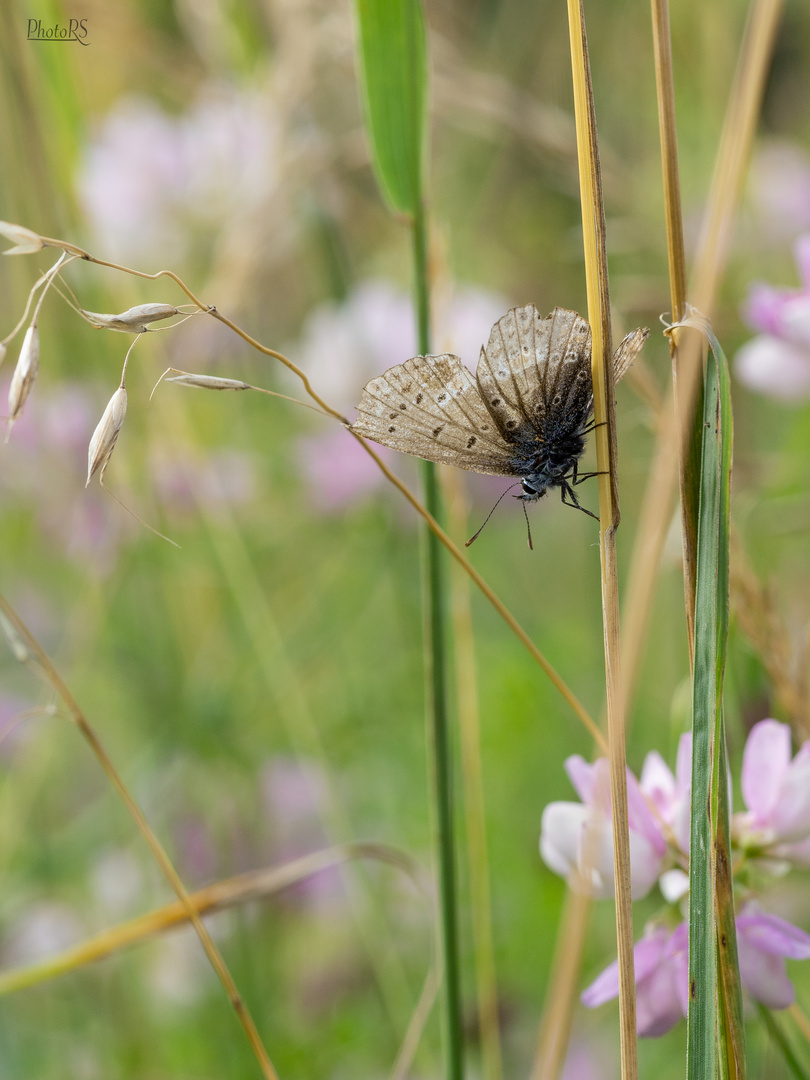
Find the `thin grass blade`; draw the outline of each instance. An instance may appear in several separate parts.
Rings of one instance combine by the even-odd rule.
[[[729,803],[722,709],[722,697],[728,627],[729,512],[732,441],[732,419],[727,362],[713,334],[704,323],[699,327],[710,339],[713,356],[707,365],[704,387],[703,427],[698,524],[693,705],[692,809],[690,869],[689,1011],[688,1016],[687,1070],[688,1080],[712,1080],[717,1076],[744,1076],[745,1060],[728,842]]]
[[[427,68],[424,18],[419,0],[356,0],[361,82],[367,129],[377,181],[386,200],[393,211],[415,217],[421,202],[425,135]]]

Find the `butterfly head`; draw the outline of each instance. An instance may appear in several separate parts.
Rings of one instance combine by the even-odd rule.
[[[521,484],[522,493],[514,497],[526,502],[533,502],[546,494],[547,489],[547,485],[535,477],[530,480],[526,478],[522,479]]]

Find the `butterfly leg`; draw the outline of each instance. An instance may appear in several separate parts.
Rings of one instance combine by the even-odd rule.
[[[578,474],[578,463],[575,462],[572,469],[571,478],[573,484],[576,485],[590,478],[601,475],[605,475],[607,471],[597,471],[580,474]]]
[[[606,425],[607,421],[603,421],[598,423],[595,421],[591,421],[586,427],[577,433],[583,436],[586,435],[594,431],[597,427]]]
[[[567,481],[563,481],[561,485],[561,500],[563,504],[578,509],[584,513],[598,521],[599,517],[585,508],[579,503],[573,489]],[[568,496],[571,501],[566,501],[566,495]]]

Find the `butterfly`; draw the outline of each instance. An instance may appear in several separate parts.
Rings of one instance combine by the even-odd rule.
[[[517,478],[523,491],[515,498],[533,503],[551,489],[560,488],[562,502],[595,517],[579,503],[573,487],[595,473],[578,474],[578,464],[585,447],[585,437],[592,429],[593,394],[591,370],[591,330],[587,321],[574,311],[557,308],[543,320],[533,304],[512,309],[494,324],[487,345],[482,348],[474,378],[457,355],[415,356],[367,383],[351,431],[386,446],[428,460],[484,474]],[[622,378],[641,349],[649,332],[639,328],[623,339],[613,357],[615,382]]]

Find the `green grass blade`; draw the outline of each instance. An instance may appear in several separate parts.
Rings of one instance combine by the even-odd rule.
[[[714,351],[705,376],[698,532],[693,707],[692,814],[690,870],[690,900],[689,995],[687,1073],[689,1080],[745,1076],[745,1055],[728,837],[729,801],[722,707],[722,697],[728,627],[729,516],[732,442],[732,416],[727,362],[714,336],[704,326]]]
[[[771,1039],[782,1055],[786,1065],[793,1076],[798,1080],[810,1080],[810,1074],[803,1066],[794,1052],[784,1032],[771,1011],[762,1005],[758,1003],[758,1013]]]
[[[414,290],[419,352],[424,356],[430,352],[430,306],[427,223],[423,203],[423,157],[426,127],[427,71],[425,28],[420,0],[356,0],[361,76],[367,128],[378,185],[391,209],[410,218],[414,260]],[[443,990],[445,1019],[447,1080],[463,1080],[464,1058],[457,897],[451,730],[448,711],[446,635],[447,588],[442,549],[434,533],[424,530],[422,563],[428,732],[431,755],[433,806],[437,840],[440,928],[444,971]],[[425,505],[434,518],[441,520],[442,510],[435,464],[425,461],[420,464]]]
[[[427,68],[424,18],[419,0],[356,0],[362,93],[374,167],[380,189],[392,210],[415,217],[420,204],[422,191],[427,89]]]

